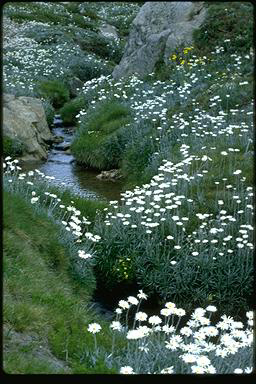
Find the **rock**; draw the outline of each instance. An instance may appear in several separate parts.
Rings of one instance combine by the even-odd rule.
[[[79,95],[83,86],[84,83],[77,77],[73,77],[70,81],[69,79],[69,85],[70,95],[71,97],[75,97]]]
[[[54,146],[55,149],[62,151],[66,151],[70,149],[71,143],[67,143],[63,142],[65,143],[60,143]]]
[[[101,180],[109,180],[114,181],[122,178],[122,175],[120,170],[118,169],[112,169],[114,170],[104,171],[103,171],[98,175],[95,177]]]
[[[57,134],[55,137],[54,135],[50,141],[52,143],[58,143],[56,144],[61,143],[64,141],[64,137],[59,135],[59,137]]]
[[[23,160],[45,160],[47,157],[48,143],[53,140],[53,136],[48,126],[42,102],[38,99],[30,97],[21,96],[17,97],[10,94],[4,94],[3,99],[3,134],[13,139],[16,138],[24,144],[24,153]]]
[[[119,35],[118,37],[117,29],[113,26],[109,24],[105,23],[100,26],[99,31],[104,37],[111,38],[115,40],[119,40]]]
[[[182,44],[190,45],[192,42],[192,34],[194,30],[199,28],[206,16],[206,9],[203,2],[146,2],[141,8],[135,19],[133,20],[129,36],[128,41],[125,47],[124,54],[120,62],[114,69],[112,76],[116,79],[136,73],[143,76],[154,71],[155,63],[163,58],[166,63],[176,47]]]
[[[48,365],[49,368],[53,370],[54,373],[71,373],[71,369],[65,361],[59,359],[52,353],[49,345],[47,339],[40,337],[37,333],[32,331],[28,332],[17,332],[6,325],[4,325],[3,329],[3,333],[5,341],[3,347],[3,351],[6,359],[8,356],[8,354],[19,353],[26,353],[26,357],[29,361],[33,359],[44,364]],[[16,373],[15,371],[11,373]]]

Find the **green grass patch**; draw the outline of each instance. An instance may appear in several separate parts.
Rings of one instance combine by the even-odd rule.
[[[22,156],[22,155],[24,151],[24,146],[18,139],[14,139],[7,136],[3,135],[3,155],[6,156],[16,157],[17,156]]]
[[[58,80],[49,80],[45,81],[41,81],[38,85],[38,92],[41,97],[47,100],[52,104],[54,108],[59,108],[64,105],[63,104],[69,100],[70,96],[68,87],[62,81]]]
[[[14,338],[5,337],[4,367],[7,373],[60,373],[65,370],[58,366],[49,364],[47,369],[45,359],[33,356],[33,351],[38,350],[40,341],[44,340],[55,359],[60,359],[65,366],[71,368],[71,374],[77,371],[95,373],[98,367],[93,368],[91,359],[83,361],[84,351],[93,352],[94,345],[92,336],[86,330],[88,323],[95,321],[100,317],[87,309],[92,291],[90,287],[82,286],[71,279],[68,273],[69,261],[68,251],[60,242],[58,236],[58,227],[50,221],[46,214],[40,213],[35,213],[34,209],[20,197],[4,192],[4,235],[3,239],[4,247],[4,323],[8,329],[18,333],[23,339],[27,335],[35,335],[39,342],[29,346],[24,347],[23,342],[17,341],[17,345],[13,351]],[[103,319],[104,332],[99,337],[99,342],[102,337],[102,345],[109,349],[111,345],[109,332]],[[16,367],[13,362],[17,355],[19,351],[19,356]],[[108,372],[107,367],[102,364],[102,371]]]
[[[65,103],[61,109],[60,108],[59,112],[61,115],[63,122],[64,125],[76,125],[77,123],[76,115],[80,112],[81,109],[83,109],[87,108],[88,104],[84,98],[82,97],[76,97],[76,98]]]
[[[101,104],[94,109],[91,109],[85,121],[81,123],[76,136],[71,146],[71,150],[78,162],[90,167],[102,170],[114,168],[118,168],[119,166],[126,139],[121,129],[130,121],[131,115],[129,108],[113,100]]]

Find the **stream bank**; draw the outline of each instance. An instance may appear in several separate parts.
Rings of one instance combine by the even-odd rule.
[[[120,201],[123,184],[121,180],[114,181],[102,179],[97,177],[100,172],[95,170],[86,169],[78,164],[76,162],[69,149],[75,132],[75,127],[56,127],[51,129],[56,141],[49,150],[47,160],[45,161],[28,161],[21,163],[23,171],[26,172],[37,169],[46,175],[56,177],[51,183],[59,187],[65,183],[65,187],[71,190],[72,193],[78,195],[87,199],[109,201],[114,200]],[[91,308],[102,315],[109,321],[114,317],[114,311],[115,302],[112,294],[108,295],[112,298],[112,302],[107,300],[104,292],[99,287],[92,298]]]

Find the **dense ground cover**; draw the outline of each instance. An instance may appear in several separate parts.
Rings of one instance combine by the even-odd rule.
[[[226,40],[217,40],[217,33],[212,24],[218,21],[212,17],[225,6],[220,4],[212,6],[202,34],[207,27],[211,34],[211,42],[220,44],[206,48],[201,35],[196,34],[194,47],[180,47],[171,55],[169,66],[161,64],[155,72],[142,79],[135,76],[115,81],[109,76],[103,76],[85,83],[83,93],[92,104],[78,113],[80,126],[73,147],[74,156],[78,156],[76,149],[82,137],[88,130],[92,119],[100,121],[100,111],[107,98],[112,98],[133,111],[133,121],[126,124],[124,132],[129,139],[125,140],[120,164],[131,190],[124,193],[121,206],[113,202],[104,222],[100,220],[95,224],[95,232],[103,238],[97,246],[97,277],[110,289],[119,289],[121,283],[126,284],[139,283],[147,292],[156,293],[164,300],[171,299],[183,306],[204,305],[210,301],[232,312],[248,306],[252,296],[253,246],[252,242],[253,218],[252,192],[253,178],[253,68],[252,64],[253,56],[251,35],[252,23],[249,4],[241,4],[241,11],[248,19],[248,24],[240,35],[240,22],[232,29]],[[232,3],[225,13],[225,18],[233,18],[238,6]],[[90,141],[98,134],[93,129],[90,133]],[[87,166],[87,159],[78,159]],[[97,141],[99,151],[102,145]]]
[[[95,254],[85,249],[83,239],[88,238],[92,244],[100,243],[101,238],[87,231],[91,223],[81,212],[71,205],[64,205],[62,199],[49,191],[47,177],[40,172],[21,173],[17,160],[6,157],[4,164],[5,171],[4,178],[4,230],[4,318],[5,322],[4,333],[5,343],[4,368],[7,373],[121,373],[125,374],[144,373],[248,373],[252,371],[253,311],[247,311],[243,323],[230,316],[215,314],[218,310],[214,305],[208,305],[205,309],[200,307],[188,312],[168,301],[160,311],[160,316],[156,315],[148,316],[146,312],[140,310],[147,296],[141,289],[136,296],[130,296],[125,300],[119,300],[115,318],[110,324],[90,309],[89,299],[93,284],[92,268],[95,264]]]
[[[71,373],[112,372],[116,371],[110,369],[102,362],[94,363],[89,354],[94,351],[94,344],[86,330],[88,324],[96,319],[103,320],[100,316],[89,308],[93,286],[92,278],[78,276],[75,272],[72,263],[72,250],[62,242],[59,228],[48,216],[46,212],[40,211],[35,212],[32,206],[20,196],[4,192],[4,236],[3,240],[4,258],[4,271],[3,280],[4,302],[4,369],[6,373]],[[111,338],[107,322],[103,325],[104,333],[104,343],[107,348],[111,348]]]
[[[69,366],[76,367],[72,372],[87,372],[90,366],[94,372],[111,370],[123,373],[197,373],[249,373],[251,369],[252,318],[253,246],[253,86],[252,8],[250,3],[213,3],[209,8],[208,18],[200,32],[196,33],[194,45],[189,47],[179,47],[170,57],[168,65],[160,61],[154,73],[142,78],[135,76],[115,82],[104,68],[113,68],[113,58],[98,57],[101,47],[92,55],[91,50],[73,37],[72,27],[84,41],[84,27],[78,30],[81,17],[75,18],[68,27],[66,15],[86,13],[92,40],[94,29],[102,16],[116,25],[122,38],[126,36],[127,31],[123,21],[134,16],[137,5],[126,4],[98,9],[96,3],[61,4],[33,5],[35,13],[26,11],[28,3],[6,6],[5,17],[12,20],[5,24],[5,35],[12,39],[6,40],[5,53],[8,58],[4,67],[4,79],[7,92],[20,94],[44,95],[50,111],[53,105],[58,108],[67,101],[60,111],[79,126],[72,149],[80,163],[100,169],[120,167],[127,183],[127,190],[123,192],[121,202],[113,201],[107,206],[100,203],[82,201],[68,193],[51,187],[49,178],[38,171],[24,173],[11,158],[5,159],[4,187],[13,195],[17,195],[31,203],[35,213],[46,212],[61,229],[62,246],[68,250],[69,256],[58,260],[60,265],[69,264],[77,284],[87,284],[91,293],[97,283],[105,291],[115,296],[118,306],[115,319],[110,325],[113,332],[112,346],[108,340],[109,334],[96,323],[88,327],[95,350],[88,358],[89,363],[76,366],[72,356]],[[139,327],[147,318],[136,306],[144,296],[142,292],[126,301],[119,301],[121,288],[142,288],[147,295],[157,297],[164,310],[157,316],[148,319],[151,328]],[[68,72],[85,75],[81,80],[86,81],[77,97],[70,101],[65,88],[52,100],[51,86],[56,77],[68,88]],[[47,39],[54,38],[48,49],[46,44],[41,52],[37,41],[26,34],[36,23],[23,22],[38,14],[43,32],[56,26],[66,32],[62,35],[49,30]],[[85,57],[101,60],[101,70],[88,74],[79,64],[84,62],[86,48],[90,53]],[[40,75],[42,58],[36,59],[34,52],[53,55],[56,51],[60,56],[49,56],[47,81]],[[207,316],[217,309],[217,314],[226,313],[221,321],[212,327]],[[22,52],[27,48],[31,44],[29,64],[24,65]],[[24,33],[19,50],[13,33],[18,30]],[[53,343],[52,351],[62,360],[64,355]],[[12,312],[13,328],[19,332],[14,308]],[[136,314],[138,323],[128,322],[128,313]],[[240,321],[235,321],[226,315],[249,322],[245,331]],[[63,345],[67,330],[65,322],[60,340]],[[77,53],[79,59],[72,68],[68,66]],[[25,217],[25,213],[20,200],[18,211]],[[120,348],[114,345],[116,336],[120,337]],[[36,85],[27,70],[40,81]],[[12,250],[12,243],[7,238],[7,249]],[[48,19],[49,9],[57,12]],[[30,315],[30,306],[30,302],[25,305]],[[83,339],[78,331],[75,337]],[[20,250],[13,249],[12,255]],[[33,237],[28,231],[27,238]]]
[[[92,2],[77,3],[23,2],[17,3],[6,3],[3,8],[3,51],[4,55],[3,68],[4,91],[18,95],[35,96],[40,96],[39,89],[40,82],[49,81],[58,79],[69,89],[69,79],[77,77],[85,81],[104,74],[110,74],[116,62],[120,60],[122,52],[127,36],[129,26],[139,8],[139,4],[115,3],[101,2],[100,7]],[[98,33],[100,26],[107,22],[112,23],[120,34],[120,38],[114,39]]]

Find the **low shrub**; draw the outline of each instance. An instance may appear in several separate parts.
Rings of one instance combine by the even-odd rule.
[[[202,26],[193,32],[194,43],[197,48],[206,53],[208,53],[213,50],[217,46],[224,46],[225,51],[230,53],[239,52],[248,52],[252,46],[253,38],[253,19],[252,15],[253,9],[252,3],[248,2],[230,2],[226,3],[218,2],[207,2],[208,4],[207,16]]]
[[[77,57],[72,60],[70,64],[70,72],[71,72],[73,76],[78,77],[80,80],[85,82],[94,78],[101,77],[99,76],[104,75],[106,76],[112,73],[113,67],[95,58],[89,56],[85,56],[83,57]]]
[[[22,156],[24,149],[24,144],[17,139],[14,139],[4,135],[3,138],[3,155],[6,156],[16,157],[17,156]]]
[[[97,57],[106,60],[111,60],[115,62],[119,62],[122,56],[124,45],[118,41],[108,38],[98,33],[91,31],[85,30],[87,31],[81,31],[77,32],[74,39],[79,45],[81,49],[85,52],[97,55]]]

